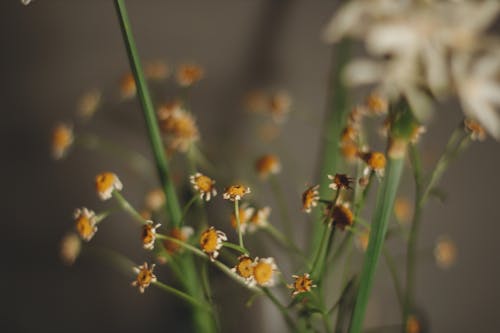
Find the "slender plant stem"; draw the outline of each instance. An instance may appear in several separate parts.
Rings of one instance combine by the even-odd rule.
[[[117,201],[120,206],[125,211],[132,217],[137,221],[142,224],[146,224],[147,220],[143,218],[140,214],[124,197],[119,191],[114,190],[113,192],[113,196]]]
[[[239,200],[234,200],[234,209],[235,217],[237,224],[237,229],[239,242],[239,246],[242,248],[244,248],[242,232],[241,228],[241,224],[239,212]]]
[[[248,250],[237,245],[229,242],[223,242],[223,247],[225,247],[230,248],[239,252],[243,254],[249,255],[249,251]]]
[[[183,210],[180,222],[180,223],[181,228],[184,223],[187,215],[190,209],[194,202],[196,202],[199,197],[195,194],[184,207]]]
[[[212,311],[209,305],[200,302],[191,296],[177,289],[158,281],[154,282],[153,281],[153,285],[166,292],[176,296],[190,304],[200,308],[207,312],[211,313]]]
[[[265,231],[272,237],[286,247],[291,250],[301,258],[301,259],[306,260],[305,256],[295,243],[293,242],[282,233],[278,230],[272,225],[268,223],[262,227],[264,231]]]
[[[156,162],[157,171],[167,198],[167,207],[174,226],[178,226],[181,218],[181,212],[176,192],[172,181],[171,181],[169,165],[165,154],[158,124],[156,117],[152,100],[148,89],[146,80],[143,72],[141,63],[135,43],[127,11],[124,0],[115,0],[115,4],[130,64],[136,84],[138,94],[146,123],[151,144]]]
[[[144,75],[132,32],[128,15],[124,0],[115,0],[115,6],[127,52],[131,68],[135,81],[139,98],[146,123],[149,137],[156,163],[158,175],[167,199],[166,202],[167,211],[173,226],[178,227],[181,221],[181,210],[175,188],[171,178],[169,166],[165,153],[158,123],[156,117],[153,104]],[[189,293],[197,298],[202,298],[203,294],[192,258],[186,257],[181,263],[182,268],[186,276],[186,284]],[[210,333],[215,331],[215,324],[212,317],[207,315],[206,311],[199,311],[197,307],[193,307],[193,314],[194,324],[197,331]]]
[[[269,179],[272,191],[277,201],[281,218],[282,225],[286,235],[289,239],[293,239],[293,235],[290,223],[291,221],[289,214],[285,196],[280,185],[276,176],[272,175]]]
[[[397,159],[389,157],[385,177],[379,190],[372,227],[370,234],[369,242],[365,257],[361,275],[359,290],[357,295],[349,332],[352,333],[360,333],[362,330],[364,318],[368,301],[370,295],[379,258],[382,251],[386,235],[389,220],[393,210],[394,201],[402,173],[404,164],[404,157],[398,158]]]
[[[333,57],[330,80],[328,110],[326,114],[326,119],[324,123],[323,133],[325,141],[321,156],[320,185],[319,193],[321,198],[328,195],[328,173],[336,172],[339,168],[340,155],[339,144],[341,131],[345,125],[348,112],[347,105],[347,89],[343,83],[341,75],[349,59],[350,41],[346,39],[340,42],[333,51]],[[315,215],[315,221],[318,221],[313,226],[310,249],[311,255],[316,255],[322,234],[323,228],[320,222],[320,215],[319,211]]]
[[[261,288],[264,293],[278,309],[281,312],[285,319],[285,321],[289,327],[292,331],[296,331],[296,326],[289,314],[286,307],[280,303],[278,299],[268,290],[270,289],[263,287],[265,288]]]

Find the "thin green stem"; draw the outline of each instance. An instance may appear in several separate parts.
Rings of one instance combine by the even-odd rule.
[[[239,242],[239,246],[242,248],[244,248],[242,232],[240,219],[239,210],[239,200],[234,200],[234,209],[235,217],[237,224],[237,229]]]
[[[393,210],[394,201],[401,177],[403,171],[404,161],[403,157],[397,159],[389,157],[385,175],[378,193],[374,217],[370,234],[370,238],[363,265],[359,289],[356,299],[353,315],[351,320],[350,333],[360,333],[362,329],[367,305],[373,284],[375,274],[379,258],[382,251],[386,235],[389,220]]]
[[[149,137],[155,158],[157,170],[160,179],[167,199],[167,207],[174,226],[180,225],[181,212],[176,192],[173,183],[171,179],[169,165],[166,157],[158,124],[152,100],[149,91],[133,36],[127,11],[124,0],[115,0],[115,5],[119,20],[121,30],[125,44],[131,68],[136,84],[138,94],[144,116],[148,130]]]
[[[129,203],[119,191],[114,190],[113,192],[113,196],[116,200],[122,209],[125,211],[132,217],[137,221],[142,224],[146,224],[147,220],[143,218],[139,212]]]
[[[195,201],[196,202],[199,197],[195,194],[184,207],[183,209],[182,216],[180,222],[180,226],[182,227],[189,211],[189,210]]]
[[[247,249],[243,248],[242,247],[232,243],[228,242],[223,242],[223,247],[224,247],[230,248],[237,251],[243,254],[249,255],[249,251]]]
[[[328,186],[329,180],[327,176],[329,173],[338,172],[341,158],[338,142],[339,143],[341,132],[345,125],[348,112],[347,101],[347,90],[343,82],[342,77],[343,68],[345,67],[349,59],[350,47],[350,40],[343,40],[334,48],[330,80],[328,110],[326,113],[326,118],[322,132],[325,139],[320,162],[321,168],[319,176],[320,178],[320,197],[326,197],[329,191]],[[312,255],[316,254],[322,235],[323,229],[321,223],[314,223],[313,228],[310,249]],[[315,216],[316,221],[320,221],[320,214],[318,211]]]
[[[293,331],[297,330],[294,322],[290,316],[288,312],[286,307],[280,303],[280,301],[270,292],[268,288],[262,287],[264,288],[261,288],[264,293],[278,309],[281,312],[285,319],[285,321],[291,330]]]
[[[154,285],[160,289],[168,293],[176,296],[183,300],[189,304],[193,305],[202,309],[207,312],[211,313],[212,311],[209,305],[200,302],[191,296],[177,289],[158,281],[152,283]]]
[[[279,242],[284,246],[293,251],[296,255],[300,257],[301,259],[306,260],[305,256],[295,243],[293,242],[282,233],[269,223],[263,226],[262,229],[266,232],[272,237]]]

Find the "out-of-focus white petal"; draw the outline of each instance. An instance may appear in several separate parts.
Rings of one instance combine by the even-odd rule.
[[[347,65],[343,74],[344,79],[347,85],[357,85],[372,84],[378,82],[381,78],[383,74],[383,66],[380,64],[374,61],[366,59],[355,59]]]
[[[376,55],[394,54],[395,55],[406,54],[414,52],[419,47],[418,37],[413,29],[408,25],[403,22],[389,22],[382,24],[378,24],[372,27],[368,33],[366,39],[366,45],[369,52]]]

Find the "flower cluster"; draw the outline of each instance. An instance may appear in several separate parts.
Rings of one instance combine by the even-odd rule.
[[[159,108],[158,113],[159,122],[166,146],[171,151],[187,152],[195,142],[199,141],[199,131],[194,116],[182,106],[181,102],[173,102],[164,105]]]
[[[254,286],[256,285],[264,287],[271,287],[275,285],[278,271],[274,258],[257,258],[253,259],[246,255],[238,257],[238,262],[232,270],[239,276],[244,279],[249,286]]]

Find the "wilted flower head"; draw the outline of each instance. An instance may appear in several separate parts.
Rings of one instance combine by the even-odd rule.
[[[95,212],[84,207],[80,208],[81,209],[76,209],[74,213],[74,217],[76,224],[76,228],[81,238],[86,241],[90,241],[93,237],[97,231],[97,221],[96,217]]]
[[[154,225],[154,221],[149,220],[143,225],[142,229],[141,238],[143,245],[144,249],[148,250],[152,250],[154,249],[154,245],[156,238],[156,229],[158,229],[161,225],[162,224],[158,224]]]
[[[456,262],[458,250],[454,242],[448,236],[444,236],[439,238],[434,249],[434,254],[436,262],[439,267],[443,269],[448,269]]]
[[[316,207],[319,200],[319,185],[315,185],[308,188],[303,192],[302,197],[302,208],[304,212],[309,213],[311,212],[312,208]]]
[[[134,286],[138,287],[140,292],[144,293],[145,288],[149,287],[151,283],[153,283],[157,281],[157,277],[153,274],[153,271],[155,267],[155,264],[152,264],[150,269],[145,261],[142,266],[134,267],[134,271],[137,275],[136,280],[132,282],[132,286]]]
[[[248,205],[242,205],[239,209],[238,213],[239,213],[240,230],[239,231],[243,234],[245,233],[248,227],[248,223],[253,215],[255,210],[253,207],[249,207]],[[230,219],[231,224],[233,228],[238,229],[238,225],[235,214],[233,213],[232,212]]]
[[[265,179],[270,175],[278,174],[281,170],[281,163],[279,159],[276,155],[268,154],[261,157],[256,161],[255,166],[256,171],[260,178]]]
[[[195,83],[202,79],[204,75],[204,71],[202,67],[198,65],[194,64],[182,64],[178,67],[176,76],[178,84],[181,86],[186,87],[190,86]]]
[[[127,99],[134,97],[136,94],[136,84],[135,79],[132,73],[127,73],[121,78],[120,83],[120,93],[122,98]]]
[[[250,188],[240,184],[235,184],[237,185],[232,185],[226,188],[223,195],[223,198],[227,200],[234,201],[238,201],[242,198],[247,194],[251,193],[251,192]]]
[[[328,175],[328,179],[332,180],[328,187],[334,190],[343,189],[352,189],[351,187],[352,181],[353,183],[353,178],[345,174],[335,174],[334,176],[330,175]]]
[[[98,174],[95,179],[95,184],[98,195],[101,200],[107,200],[111,198],[114,190],[121,191],[123,186],[117,175],[113,173],[109,172],[103,172],[105,173]]]
[[[334,204],[330,203],[332,204],[327,205],[325,213],[327,217],[327,224],[337,227],[341,230],[343,230],[347,227],[352,225],[354,221],[354,215],[351,210],[347,203],[338,204]]]
[[[182,108],[181,104],[177,102],[166,104],[159,109],[158,113],[160,128],[164,136],[164,139],[167,147],[173,150],[184,152],[188,151],[192,144],[199,140],[199,131],[195,119],[192,114]]]
[[[275,121],[279,123],[284,121],[286,117],[290,111],[291,105],[291,97],[286,91],[281,91],[274,94],[270,97],[269,104],[269,109],[270,113]]]
[[[146,62],[144,71],[145,75],[148,79],[157,80],[163,80],[167,78],[170,73],[169,69],[166,63],[160,60],[156,60],[154,61]]]
[[[67,233],[61,241],[60,254],[61,259],[63,263],[69,266],[73,264],[79,255],[81,250],[81,243],[80,239],[76,234],[72,233]]]
[[[98,89],[94,89],[89,91],[82,95],[77,104],[77,112],[79,116],[85,119],[91,118],[97,110],[101,101],[101,93]]]
[[[475,141],[484,141],[486,138],[486,133],[484,129],[480,124],[475,121],[471,119],[465,119],[464,123],[464,127],[466,131],[470,134],[471,139]]]
[[[210,202],[211,197],[215,197],[217,195],[217,191],[215,187],[215,180],[212,179],[198,172],[190,176],[190,181],[193,186],[194,190],[200,194],[200,198]]]
[[[274,258],[271,257],[267,258],[262,258],[260,259],[257,257],[254,262],[253,273],[253,277],[256,283],[260,286],[267,287],[271,287],[275,284],[278,271]]]
[[[193,228],[192,228],[188,226],[184,226],[181,228],[172,228],[168,233],[170,237],[174,238],[183,242],[185,242],[192,236],[194,232]],[[178,252],[182,249],[180,245],[170,240],[166,239],[164,242],[165,249],[171,254],[177,252]]]
[[[249,232],[254,232],[258,229],[264,227],[269,224],[269,217],[271,212],[271,208],[267,206],[256,210],[255,212],[250,219],[247,228]]]
[[[61,123],[56,126],[53,131],[52,136],[52,155],[54,159],[60,159],[65,156],[68,150],[74,142],[74,137],[72,128],[69,125]]]
[[[164,204],[165,204],[166,200],[165,194],[162,188],[158,188],[153,190],[152,190],[147,193],[144,200],[145,206],[148,210],[155,211],[159,210]]]
[[[295,279],[294,280],[293,284],[287,285],[288,289],[292,289],[292,297],[293,297],[301,293],[310,292],[313,287],[317,287],[313,283],[313,282],[308,273],[306,273],[302,275],[293,275],[291,276]]]
[[[223,241],[227,241],[227,237],[224,232],[217,230],[212,226],[201,234],[200,240],[200,244],[202,251],[206,253],[209,257],[212,262],[218,257],[220,248],[223,246]]]

